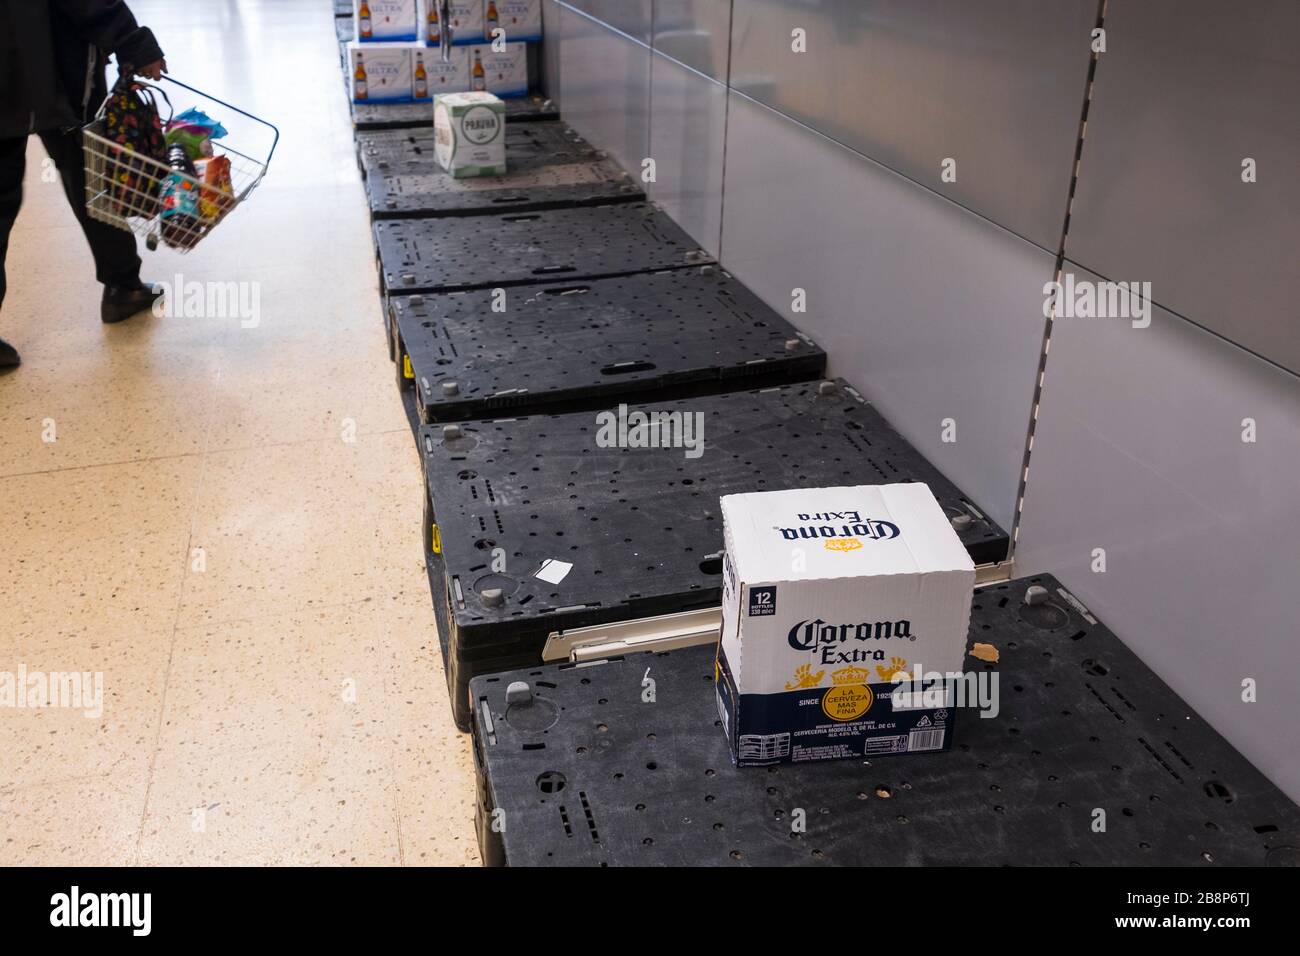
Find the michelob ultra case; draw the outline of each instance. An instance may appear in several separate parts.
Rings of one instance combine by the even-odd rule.
[[[542,35],[541,0],[451,0],[450,9],[451,37],[453,44],[470,44],[493,40],[495,30],[501,30],[507,42],[538,40]],[[423,0],[423,38],[433,46],[440,42],[443,25],[440,20],[437,0]]]
[[[353,42],[348,44],[352,98],[355,103],[400,103],[413,101],[413,78],[414,66],[411,43],[369,43]]]
[[[528,92],[528,70],[527,45],[523,43],[505,43],[502,50],[494,50],[492,44],[480,44],[468,48],[471,91],[484,90],[502,97],[522,96]]]
[[[714,671],[719,707],[734,763],[742,767],[948,749],[951,744],[954,712],[953,683],[938,679],[927,685],[894,682],[896,673],[955,674],[964,661],[975,576],[974,565],[927,485],[917,483],[761,492],[721,498],[725,542],[722,632]]]
[[[422,10],[420,0],[353,0],[357,40],[364,43],[395,41],[414,41],[421,38],[421,16]]]
[[[504,104],[493,94],[485,92],[439,94],[434,100],[435,155],[439,163],[454,178],[504,174],[506,170],[504,134],[505,124]]]
[[[461,45],[483,42],[485,36],[485,17],[487,6],[485,0],[453,0],[449,5],[452,44]],[[422,35],[425,42],[431,45],[440,45],[441,34],[446,25],[438,19],[438,0],[424,0],[424,10],[423,17],[424,29]]]
[[[493,32],[498,29],[503,31],[504,39],[508,42],[522,42],[542,39],[542,19],[541,0],[484,0],[484,24],[483,39],[490,41],[493,37]]]
[[[411,50],[412,64],[412,99],[416,102],[431,102],[438,94],[469,91],[469,63],[466,50],[461,48],[451,50],[449,60],[444,62],[438,51],[421,46]]]

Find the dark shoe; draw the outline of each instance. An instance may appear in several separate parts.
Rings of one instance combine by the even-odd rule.
[[[0,338],[0,368],[14,367],[20,365],[20,358],[14,347]]]
[[[101,318],[104,323],[116,323],[128,319],[141,312],[151,309],[156,300],[163,295],[162,289],[155,291],[152,285],[141,283],[134,286],[105,286],[101,306]]]

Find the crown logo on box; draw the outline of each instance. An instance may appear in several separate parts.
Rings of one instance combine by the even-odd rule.
[[[848,538],[833,538],[829,539],[824,542],[824,549],[832,551],[847,552],[862,548],[862,543],[857,537],[850,537]]]
[[[837,685],[856,685],[868,683],[871,676],[869,669],[849,666],[831,673],[832,682]]]

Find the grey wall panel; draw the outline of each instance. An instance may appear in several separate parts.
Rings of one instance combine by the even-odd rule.
[[[1300,753],[1295,740],[1296,713],[1300,712],[1300,646],[1295,611],[1300,577],[1300,501],[1295,480],[1300,470],[1300,383],[1294,377],[1162,309],[1155,309],[1149,329],[1113,320],[1060,319],[1054,324],[1016,558],[1017,573],[1055,572],[1187,701],[1294,799],[1300,800]],[[1258,682],[1258,703],[1241,702],[1241,681],[1249,676]],[[1092,572],[1093,548],[1106,549],[1106,573]],[[1257,442],[1242,442],[1243,418],[1255,419]],[[1067,263],[1082,279],[1095,277]]]
[[[1090,57],[1089,34],[1097,16],[1098,0],[870,0],[826,0],[816,4],[774,0],[735,0],[732,37],[732,86],[962,204],[1053,252],[1059,247]],[[791,31],[799,26],[807,31],[808,53],[791,52]],[[957,182],[941,182],[941,163],[946,158],[956,159]]]
[[[543,0],[542,6],[543,24],[543,39],[540,46],[542,83],[544,94],[559,105],[561,88],[560,69],[562,61],[561,44],[563,34],[562,21],[563,7],[555,0]]]
[[[648,155],[648,131],[650,60],[649,47],[570,9],[563,11],[561,62],[561,95],[564,119],[592,143],[606,150],[626,170],[639,177],[643,159]]]
[[[1044,326],[1042,285],[1053,277],[1054,256],[953,203],[762,106],[732,92],[729,106],[722,262],[829,351],[831,371],[853,380],[907,438],[1007,528],[1012,524]],[[807,289],[808,313],[791,314],[791,289]],[[957,420],[956,443],[943,443],[940,424],[946,417]]]
[[[1300,372],[1300,271],[1295,264],[1300,238],[1297,118],[1300,114],[1300,5],[1293,0],[1257,0],[1239,5],[1212,0],[1111,0],[1107,9],[1108,48],[1098,65],[1067,249],[1069,257],[1110,278],[1151,281],[1154,301],[1293,371]],[[1240,179],[1245,156],[1258,161],[1258,181],[1248,185]]]
[[[654,0],[653,46],[656,50],[716,80],[726,83],[729,55],[731,10],[732,0]]]
[[[566,0],[568,5],[640,41],[648,44],[650,40],[653,11],[653,0]]]
[[[648,194],[705,249],[717,258],[720,251],[724,146],[725,142],[727,93],[726,87],[657,53],[652,57],[651,78],[650,154],[656,161],[656,182],[647,185]]]

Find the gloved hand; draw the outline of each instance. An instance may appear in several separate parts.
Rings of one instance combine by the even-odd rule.
[[[156,81],[161,79],[163,74],[168,72],[167,64],[165,59],[158,60],[140,67],[136,71],[137,75],[151,79]]]

